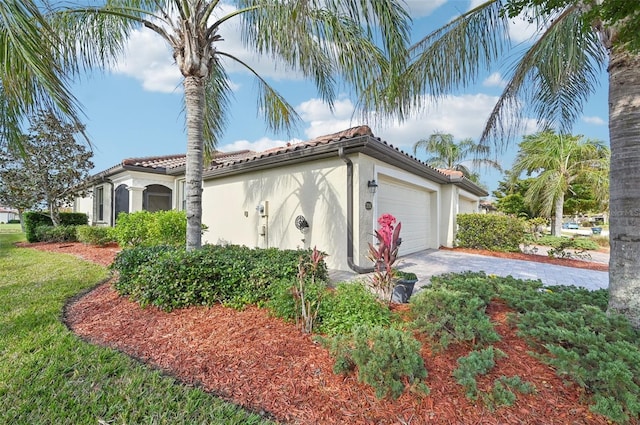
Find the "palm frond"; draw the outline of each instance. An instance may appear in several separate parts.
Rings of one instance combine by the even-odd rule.
[[[57,54],[60,42],[33,1],[4,0],[0,4],[0,64],[0,79],[2,86],[0,93],[0,108],[2,113],[0,118],[1,136],[7,138],[12,144],[20,144],[20,122],[38,109],[49,109],[54,111],[61,119],[65,117],[75,122],[79,121],[79,104],[68,88],[68,81],[60,64],[57,60]]]
[[[421,108],[424,101],[422,94],[427,93],[433,96],[440,96],[460,87],[464,87],[475,82],[481,70],[488,69],[491,62],[497,59],[508,46],[508,19],[501,12],[501,2],[497,0],[489,0],[454,19],[446,25],[429,34],[410,48],[411,63],[407,70],[399,79],[405,86],[405,90],[401,91],[402,97],[394,100],[402,109]]]
[[[583,11],[577,6],[570,6],[553,18],[547,17],[549,23],[538,40],[518,59],[508,83],[491,113],[481,137],[481,141],[493,140],[499,146],[511,139],[520,131],[523,118],[530,112],[534,114],[540,124],[565,132],[569,131],[574,121],[578,117],[587,98],[593,91],[598,82],[600,69],[606,60],[606,55],[595,32],[584,30],[584,24],[581,18]]]
[[[277,132],[283,130],[290,133],[292,129],[300,123],[301,119],[293,107],[263,78],[250,66],[239,58],[225,52],[217,51],[217,55],[228,58],[240,64],[251,73],[253,74],[257,81],[259,93],[258,98],[258,106],[259,110],[264,116],[266,122],[270,129]]]

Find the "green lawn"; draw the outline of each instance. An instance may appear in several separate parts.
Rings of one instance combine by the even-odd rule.
[[[22,233],[5,233],[0,228],[0,424],[11,424],[255,424],[268,423],[259,417],[209,395],[200,390],[180,384],[174,380],[113,350],[94,346],[84,342],[71,333],[61,321],[62,308],[68,298],[89,287],[107,276],[107,271],[102,267],[67,256],[14,247],[12,243],[24,240]]]
[[[21,225],[19,224],[7,224],[1,223],[0,226],[0,233],[20,233],[21,231]]]

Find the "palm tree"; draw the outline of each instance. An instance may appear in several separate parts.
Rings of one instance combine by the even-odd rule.
[[[427,139],[422,139],[416,142],[413,147],[414,155],[417,155],[418,150],[424,149],[427,153],[433,155],[426,159],[427,164],[433,167],[459,171],[466,177],[475,182],[478,182],[478,175],[463,163],[470,163],[474,167],[484,165],[493,167],[499,170],[502,169],[497,162],[486,157],[489,155],[489,147],[486,145],[477,144],[471,139],[464,139],[457,143],[454,142],[453,135],[436,132]]]
[[[640,94],[640,55],[638,51],[638,31],[629,31],[637,22],[633,15],[640,7],[640,3],[617,0],[606,0],[602,2],[539,0],[522,1],[506,0],[488,0],[456,18],[441,28],[426,36],[411,48],[412,63],[401,79],[407,91],[395,93],[393,104],[403,112],[421,105],[425,98],[418,95],[428,92],[437,96],[475,81],[480,71],[510,52],[510,59],[517,57],[506,86],[491,113],[480,142],[492,141],[499,147],[514,137],[524,116],[532,112],[541,124],[568,134],[572,124],[580,114],[586,100],[598,84],[599,70],[607,68],[609,76],[609,124],[611,153],[610,196],[610,233],[611,255],[609,274],[609,311],[622,313],[640,329],[640,224],[640,148],[637,124],[640,120],[640,109],[637,105]],[[509,21],[524,11],[539,31],[530,45],[512,46],[508,40]]]
[[[313,80],[323,99],[331,105],[336,96],[337,81],[341,80],[366,95],[362,103],[365,108],[374,105],[379,97],[371,83],[403,67],[408,39],[408,17],[399,0],[312,0],[304,1],[282,0],[234,0],[231,12],[228,4],[217,0],[106,0],[100,6],[68,8],[55,16],[56,27],[64,31],[67,46],[72,47],[66,54],[66,58],[80,57],[88,64],[103,62],[113,52],[117,51],[133,28],[145,28],[161,36],[172,50],[175,61],[183,76],[187,139],[186,177],[187,249],[198,249],[201,244],[202,200],[202,175],[205,155],[214,149],[223,131],[227,117],[227,108],[231,92],[226,67],[232,63],[239,64],[255,76],[259,89],[258,106],[268,125],[274,131],[289,130],[300,120],[293,107],[250,66],[231,51],[225,50],[224,33],[229,30],[228,21],[237,21],[246,47],[276,59],[284,66]],[[381,40],[382,47],[377,46],[375,40]]]
[[[68,89],[65,74],[73,69],[59,61],[57,47],[60,41],[47,23],[35,2],[31,0],[0,0],[0,49],[1,53],[0,82],[0,140],[5,140],[11,145],[20,145],[21,124],[39,109],[48,109],[54,111],[59,118],[66,117],[79,124],[77,102]]]
[[[551,229],[553,235],[561,235],[561,229],[565,196],[576,181],[588,182],[597,199],[601,200],[607,197],[610,154],[609,149],[599,141],[585,139],[581,136],[559,135],[549,131],[546,131],[526,136],[519,146],[519,151],[512,168],[514,175],[537,173],[537,176],[527,191],[524,200],[530,205],[537,205],[540,213],[544,216],[555,218]]]

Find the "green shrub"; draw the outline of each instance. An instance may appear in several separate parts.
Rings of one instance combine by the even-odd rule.
[[[18,219],[10,219],[12,220],[8,220],[7,224],[20,224],[20,220]]]
[[[283,279],[273,282],[269,287],[268,299],[266,302],[266,306],[274,316],[284,319],[285,321],[292,322],[296,321],[298,313],[294,296],[294,287],[297,283],[295,279]],[[320,300],[325,298],[326,285],[322,283],[316,283],[307,287],[307,295],[313,301]],[[321,309],[325,307],[322,305]]]
[[[600,247],[610,247],[610,241],[608,236],[602,235],[593,235],[589,238],[594,242]]]
[[[340,335],[324,340],[332,356],[336,358],[334,373],[346,373],[357,368],[358,380],[371,386],[375,389],[377,398],[382,398],[389,395],[393,398],[398,398],[405,390],[405,381],[410,384],[410,390],[416,391],[423,394],[428,394],[429,390],[424,381],[428,375],[420,351],[421,345],[410,333],[390,327],[374,326],[356,326],[350,335]]]
[[[85,244],[100,246],[104,246],[115,241],[113,234],[113,230],[111,227],[95,226],[83,225],[76,227],[76,232],[77,240]]]
[[[484,272],[465,272],[461,273],[450,273],[434,276],[431,279],[430,289],[448,288],[452,290],[465,292],[478,297],[483,300],[485,304],[489,303],[491,299],[496,297],[497,293],[497,286],[499,281],[494,278],[488,278]]]
[[[153,218],[150,224],[149,235],[149,245],[159,245],[186,246],[186,231],[187,225],[186,212],[172,210],[170,211],[159,211],[152,214]]]
[[[155,212],[141,211],[130,213],[119,213],[114,230],[114,235],[119,245],[123,247],[130,246],[172,246],[181,247],[186,246],[186,231],[187,221],[185,211],[159,211]]]
[[[520,249],[520,244],[524,242],[525,228],[524,222],[520,219],[509,216],[494,214],[458,214],[457,218],[458,230],[456,234],[456,240],[457,246],[478,249],[485,249],[495,251],[518,252]]]
[[[457,361],[458,367],[454,370],[453,375],[458,383],[465,388],[465,396],[470,399],[475,401],[478,397],[478,393],[476,377],[480,375],[486,375],[495,365],[495,359],[507,357],[505,353],[498,349],[494,349],[493,345],[484,349],[472,351],[468,356],[461,357]]]
[[[36,230],[38,227],[45,226],[52,226],[53,224],[50,217],[47,213],[41,212],[28,211],[23,214],[24,225],[27,240],[31,243],[41,241],[58,241],[54,239],[64,238],[65,231],[59,231],[51,233],[44,229],[40,229],[40,234],[43,235],[51,239],[39,239]],[[87,215],[83,213],[60,213],[59,217],[61,226],[69,226],[86,225],[88,221]],[[70,239],[64,239],[60,241],[75,241],[76,239],[75,235]]]
[[[88,225],[88,216],[84,213],[78,213],[63,212],[59,213],[60,225],[71,226]]]
[[[411,310],[413,318],[412,327],[426,334],[445,350],[450,343],[455,343],[465,341],[472,341],[478,344],[490,343],[500,339],[486,313],[487,303],[480,298],[467,292],[453,290],[443,287],[433,289],[426,287],[411,299]]]
[[[62,225],[55,227],[48,225],[41,225],[36,227],[34,232],[36,240],[42,242],[77,242],[76,231],[76,226],[68,226]]]
[[[582,250],[596,250],[599,248],[599,244],[589,238],[573,238],[545,235],[537,240],[537,244],[551,247],[557,249],[565,249],[570,248]]]
[[[515,402],[517,398],[515,392],[518,392],[522,394],[531,394],[535,392],[535,388],[531,383],[524,381],[518,376],[509,377],[501,376],[495,380],[490,393],[484,394],[482,398],[485,405],[491,409],[502,406],[512,406]]]
[[[389,325],[391,321],[391,315],[388,307],[380,303],[375,295],[361,282],[340,283],[334,292],[329,293],[325,298],[320,310],[320,322],[319,331],[331,335],[350,333],[354,327],[361,325]]]
[[[599,244],[589,238],[575,238],[573,241],[573,245],[575,249],[584,250],[595,250],[599,249]]]
[[[145,283],[139,281],[140,269],[144,266],[150,264],[154,264],[160,257],[168,252],[177,248],[162,246],[156,246],[154,247],[144,247],[126,248],[119,252],[116,257],[110,268],[118,272],[118,278],[114,285],[117,291],[122,295],[127,296],[137,292],[137,288]]]
[[[120,280],[124,279],[124,283],[117,283],[116,288],[124,287],[123,292],[144,305],[152,304],[166,310],[193,305],[209,305],[220,302],[237,307],[266,301],[271,294],[269,288],[272,283],[285,280],[294,281],[298,272],[297,265],[300,258],[310,254],[309,250],[252,249],[233,245],[223,246],[206,245],[201,249],[187,252],[183,249],[168,249],[160,246],[157,251],[139,247],[123,250],[132,254],[122,254],[117,257],[113,267],[120,272]],[[315,279],[322,280],[326,278],[326,265],[322,262]]]
[[[52,222],[49,216],[42,212],[34,212],[30,211],[24,213],[23,216],[25,232],[27,240],[31,243],[38,242],[39,240],[36,233],[36,228],[42,226],[52,226]]]

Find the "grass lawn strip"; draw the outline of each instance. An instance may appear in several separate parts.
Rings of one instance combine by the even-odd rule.
[[[213,423],[236,424],[256,424],[269,423],[258,415],[249,413],[234,405],[221,401],[199,389],[184,385],[111,349],[94,346],[84,342],[70,332],[60,320],[65,301],[76,294],[91,287],[108,275],[105,268],[69,256],[16,248],[12,244],[24,240],[23,234],[0,232],[0,423],[23,424],[93,424],[100,423],[207,424]]]

